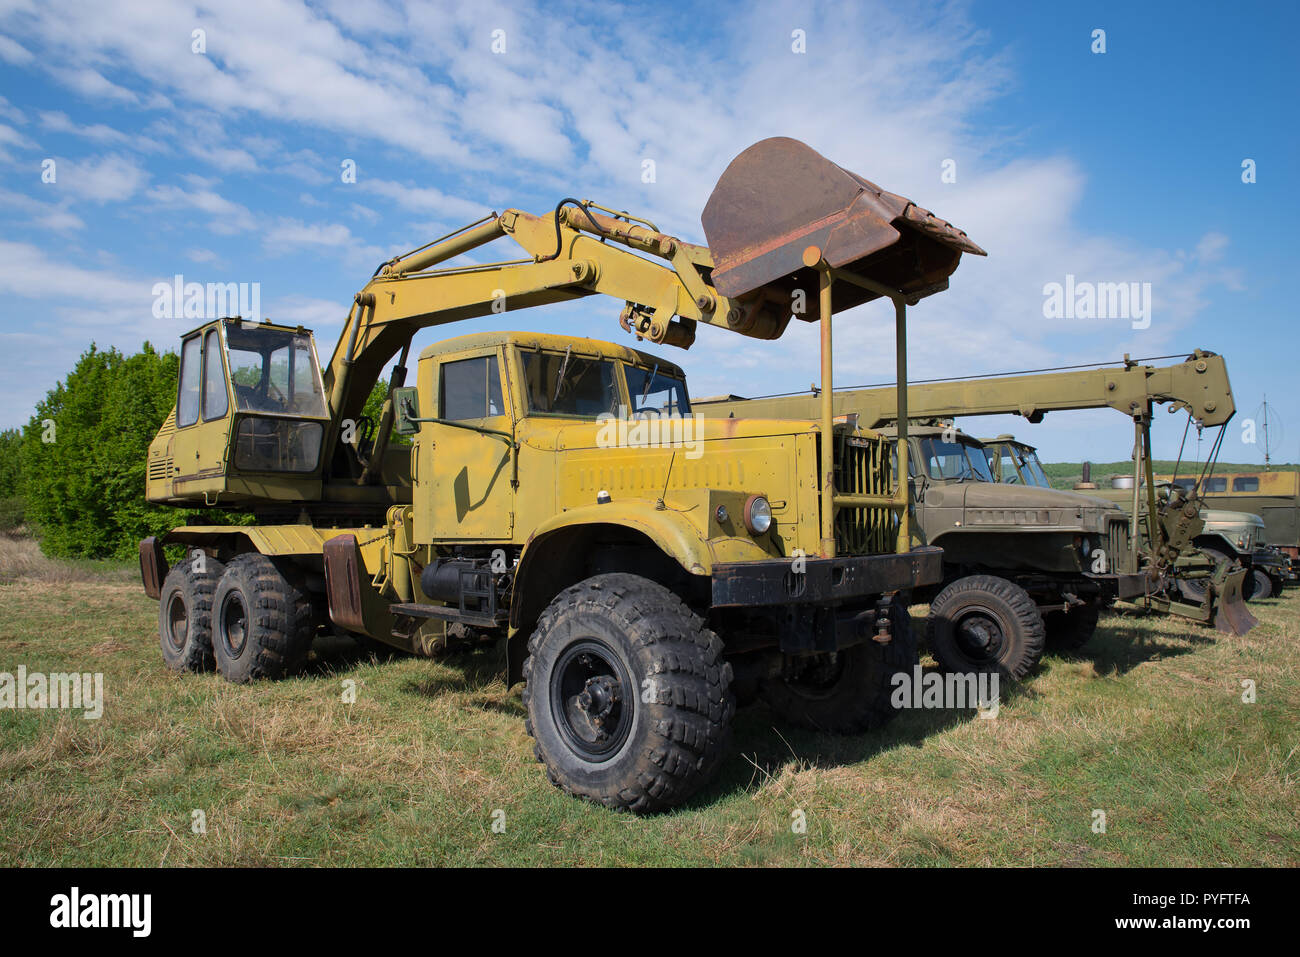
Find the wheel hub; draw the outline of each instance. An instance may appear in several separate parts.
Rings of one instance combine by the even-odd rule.
[[[617,654],[602,641],[593,637],[581,640],[562,654],[555,664],[550,683],[552,712],[557,727],[568,746],[585,761],[600,762],[610,759],[618,752],[630,733],[636,703],[625,695],[624,687],[634,687],[627,669]]]
[[[621,701],[621,687],[618,681],[611,676],[601,676],[588,679],[583,690],[577,697],[578,707],[586,713],[592,724],[602,728],[611,716]]]
[[[996,659],[1001,650],[1003,642],[1002,630],[996,622],[983,615],[968,615],[960,621],[957,628],[957,636],[964,649],[978,659]]]

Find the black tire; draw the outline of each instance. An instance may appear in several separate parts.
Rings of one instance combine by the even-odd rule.
[[[219,580],[224,571],[224,564],[204,555],[201,571],[194,571],[195,558],[188,554],[181,563],[169,570],[161,590],[159,605],[159,636],[164,663],[173,671],[195,673],[211,671],[215,665],[212,641],[212,618],[213,596]]]
[[[1191,579],[1184,579],[1180,578],[1177,583],[1178,589],[1185,601],[1199,605],[1204,601],[1206,590],[1208,586],[1209,578]],[[1205,556],[1213,561],[1216,567],[1222,562],[1227,560],[1227,556],[1223,553],[1214,549],[1206,548],[1199,549]],[[1249,574],[1243,582],[1243,600],[1247,600],[1251,597],[1248,592],[1252,584]]]
[[[1024,589],[1009,580],[990,575],[973,575],[955,581],[943,589],[931,604],[927,627],[928,646],[944,671],[961,674],[998,671],[1005,679],[1018,680],[1026,676],[1041,658],[1045,645],[1045,625],[1036,604]]]
[[[790,660],[780,676],[764,681],[760,691],[762,699],[779,716],[792,724],[814,730],[839,734],[853,734],[880,728],[897,714],[897,710],[891,702],[895,675],[902,672],[910,677],[913,666],[918,663],[917,646],[907,605],[897,598],[891,607],[892,641],[882,645],[870,639],[833,654],[823,654]]]
[[[528,642],[528,656],[523,665],[526,730],[535,740],[534,752],[553,784],[566,792],[613,808],[641,814],[666,810],[684,802],[711,778],[724,757],[736,704],[730,689],[733,669],[722,657],[722,641],[670,589],[630,573],[609,573],[594,576],[561,592],[544,611]]]
[[[1267,574],[1258,568],[1253,568],[1247,578],[1253,580],[1249,593],[1243,597],[1250,601],[1269,599],[1274,596],[1274,589],[1272,581]]]
[[[254,552],[237,556],[227,565],[214,594],[212,608],[212,640],[217,669],[228,681],[244,683],[263,678],[276,679],[297,673],[310,650],[315,628],[310,598],[305,589],[285,576],[270,558]]]
[[[1047,643],[1054,648],[1070,651],[1082,648],[1092,638],[1097,626],[1100,612],[1097,605],[1090,603],[1085,605],[1075,607],[1068,611],[1054,611],[1043,616]]]

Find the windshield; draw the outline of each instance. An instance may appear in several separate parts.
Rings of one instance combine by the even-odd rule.
[[[684,382],[681,378],[659,371],[658,366],[648,370],[637,366],[623,365],[633,415],[650,414],[681,416],[691,413]]]
[[[523,352],[523,366],[530,413],[596,418],[605,413],[617,415],[619,400],[614,361],[579,355],[567,351],[562,353],[540,352]]]
[[[958,441],[948,442],[938,437],[925,437],[920,440],[921,453],[928,475],[935,480],[968,480],[994,482],[984,450]]]
[[[310,335],[271,329],[253,324],[231,323],[226,326],[229,373],[237,406],[242,411],[320,418],[327,416],[320,373]]]
[[[1046,476],[1036,452],[1031,449],[1016,450],[1019,458],[1027,483],[1043,488],[1051,488],[1050,483]]]

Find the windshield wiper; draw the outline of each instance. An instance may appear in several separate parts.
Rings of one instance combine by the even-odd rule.
[[[557,375],[557,382],[555,392],[552,398],[552,408],[558,400],[571,355],[571,346],[567,346],[565,354],[561,366]]]
[[[657,375],[659,365],[656,363],[642,390],[641,397],[642,403],[646,399]]]

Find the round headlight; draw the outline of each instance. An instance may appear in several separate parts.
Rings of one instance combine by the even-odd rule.
[[[764,534],[770,529],[772,522],[772,513],[770,504],[764,496],[755,494],[750,496],[747,500],[744,509],[745,526],[752,534]]]

